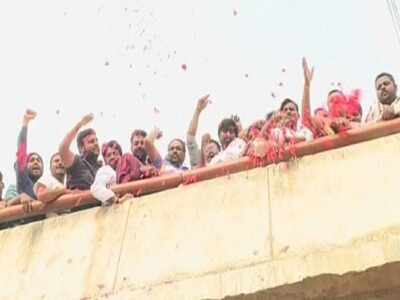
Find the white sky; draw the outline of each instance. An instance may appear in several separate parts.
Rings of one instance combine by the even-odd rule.
[[[393,27],[385,1],[369,0],[262,0],[196,0],[141,0],[56,0],[9,0],[0,2],[0,96],[2,105],[0,121],[3,130],[0,169],[5,175],[6,185],[16,182],[12,165],[15,159],[17,137],[25,108],[32,108],[38,112],[38,118],[30,125],[28,150],[40,152],[45,160],[45,171],[48,167],[48,160],[68,130],[86,113],[93,112],[97,117],[92,125],[97,131],[101,142],[116,138],[128,152],[130,132],[136,128],[150,129],[156,124],[164,131],[164,137],[159,144],[160,153],[165,154],[167,141],[175,137],[184,138],[197,98],[210,92],[213,103],[202,115],[198,136],[207,131],[216,136],[218,121],[234,113],[240,114],[245,126],[279,106],[281,99],[288,96],[300,102],[303,82],[301,64],[301,57],[305,55],[316,68],[312,89],[312,107],[323,104],[333,82],[341,82],[345,91],[360,87],[364,93],[363,106],[365,111],[374,100],[374,76],[383,71],[392,72],[400,82],[400,48],[395,38]],[[159,108],[160,114],[154,114],[154,107]],[[188,65],[185,72],[181,67],[182,63]],[[277,99],[271,98],[271,91],[277,95]]]

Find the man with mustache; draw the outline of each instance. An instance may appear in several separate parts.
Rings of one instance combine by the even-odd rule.
[[[370,110],[366,118],[366,122],[376,122],[390,120],[396,118],[400,116],[400,97],[397,96],[397,85],[392,75],[388,73],[381,73],[376,77],[375,82],[375,87],[377,96],[379,101]]]
[[[183,165],[185,158],[186,151],[186,147],[184,141],[180,139],[176,138],[171,141],[168,145],[168,153],[163,163],[162,169],[161,173],[165,174],[168,173],[179,172],[188,170],[188,168],[187,167]]]
[[[138,129],[131,134],[131,154],[127,153],[122,156],[119,168],[117,173],[118,177],[117,179],[118,183],[124,183],[136,180],[138,168],[139,168],[141,179],[148,178],[155,176],[157,177],[162,166],[162,159],[155,145],[155,140],[162,138],[162,133],[158,128],[154,128],[148,135],[144,130]]]
[[[73,190],[89,190],[95,178],[96,173],[101,166],[101,164],[98,160],[100,150],[96,133],[93,129],[89,128],[79,132],[81,128],[89,123],[93,120],[93,115],[90,114],[83,117],[66,136],[59,147],[59,152],[62,162],[66,168],[67,180],[67,188]],[[79,155],[74,154],[70,149],[70,145],[77,135],[77,144],[79,151]]]
[[[23,118],[23,125],[18,138],[17,160],[14,165],[16,173],[17,184],[16,185],[17,195],[5,203],[5,206],[9,206],[22,204],[24,211],[28,213],[31,211],[31,202],[37,199],[36,195],[34,192],[34,185],[43,174],[43,161],[40,155],[34,152],[27,154],[27,140],[28,124],[37,116],[35,111],[27,109]],[[44,217],[42,216],[35,216],[37,217],[26,218],[9,224],[21,224],[41,219]]]
[[[36,112],[31,110],[27,110],[24,116],[23,121],[23,125],[19,135],[18,141],[17,160],[15,166],[16,170],[17,182],[17,190],[18,194],[25,194],[32,199],[36,199],[36,195],[33,190],[34,185],[43,174],[43,161],[40,155],[34,152],[27,154],[27,138],[28,126],[30,122],[36,117]]]
[[[162,137],[162,132],[158,128],[154,128],[148,136],[146,131],[139,129],[134,130],[131,136],[131,149],[133,156],[139,160],[141,164],[141,171],[144,177],[145,178],[149,177],[156,176],[160,170],[162,165],[162,159],[157,149],[154,144],[156,140]]]
[[[68,192],[65,184],[66,178],[66,170],[59,153],[56,153],[51,156],[50,163],[50,170],[51,176],[44,176],[37,181],[34,187],[35,192],[38,200],[44,203],[52,202],[62,195]]]

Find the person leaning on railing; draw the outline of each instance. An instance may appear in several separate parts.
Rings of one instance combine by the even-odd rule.
[[[367,116],[366,122],[376,122],[390,120],[396,118],[400,116],[400,97],[397,96],[397,85],[392,75],[388,73],[381,73],[376,77],[375,82],[375,87],[378,100],[376,104],[371,107]]]
[[[67,177],[67,188],[70,190],[74,190],[78,191],[83,190],[89,190],[95,178],[97,171],[101,167],[101,163],[98,159],[99,153],[100,151],[96,132],[91,128],[80,131],[82,127],[88,124],[93,120],[93,114],[88,114],[81,119],[71,130],[65,137],[59,147],[59,153],[62,161],[66,169]],[[71,144],[77,135],[77,144],[79,151],[79,155],[74,154],[70,149]],[[74,209],[74,211],[88,208],[98,205],[88,204]]]
[[[101,202],[103,206],[108,206],[114,203],[120,203],[129,198],[133,196],[129,194],[125,195],[121,198],[113,192],[110,188],[117,184],[118,174],[120,166],[122,153],[122,149],[118,142],[113,140],[107,143],[103,144],[102,149],[102,153],[105,165],[100,168],[97,173],[94,182],[91,186],[91,192],[94,197]],[[137,180],[139,177],[138,173]]]

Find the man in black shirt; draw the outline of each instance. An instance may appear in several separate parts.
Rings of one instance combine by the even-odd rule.
[[[73,190],[89,190],[94,180],[97,170],[102,166],[98,160],[100,150],[97,137],[95,131],[91,128],[78,132],[81,128],[89,123],[93,120],[93,115],[89,114],[82,118],[67,135],[62,142],[59,148],[59,153],[67,171],[67,188]],[[70,145],[77,135],[77,144],[79,152],[79,155],[73,153],[70,149]]]

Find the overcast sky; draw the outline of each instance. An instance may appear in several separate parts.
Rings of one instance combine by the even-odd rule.
[[[218,121],[234,113],[240,115],[245,125],[264,116],[269,111],[276,108],[285,96],[300,101],[302,92],[302,79],[301,58],[305,55],[316,68],[312,89],[312,104],[314,108],[325,103],[327,92],[340,82],[345,92],[360,87],[364,95],[362,104],[365,111],[375,101],[374,76],[383,71],[391,72],[400,80],[400,47],[395,37],[392,22],[385,1],[369,0],[248,0],[244,1],[222,0],[169,0],[118,1],[114,0],[35,0],[0,1],[0,94],[2,106],[0,122],[3,129],[0,169],[5,175],[6,185],[16,182],[12,165],[15,159],[17,137],[25,108],[33,108],[39,115],[28,130],[28,150],[40,152],[45,160],[45,171],[49,168],[48,160],[68,130],[86,113],[93,112],[96,118],[92,125],[97,131],[101,142],[116,138],[121,143],[125,151],[129,151],[129,135],[134,128],[150,129],[157,124],[164,131],[164,138],[157,144],[164,156],[167,142],[174,137],[184,137],[198,97],[210,93],[213,101],[201,117],[199,135],[208,131],[216,137]]]

